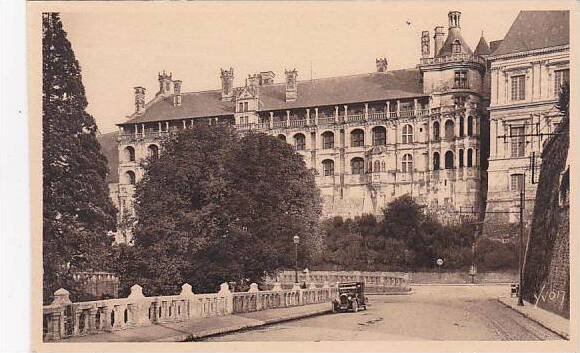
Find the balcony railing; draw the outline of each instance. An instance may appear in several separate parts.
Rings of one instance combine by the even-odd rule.
[[[436,64],[453,62],[470,61],[479,63],[485,66],[485,59],[480,57],[469,54],[454,54],[450,56],[439,57],[433,58],[420,58],[420,64],[423,65]]]
[[[386,113],[382,112],[374,112],[368,114],[368,118],[370,121],[374,121],[385,120],[387,116]]]
[[[364,114],[354,114],[350,115],[350,113],[347,117],[346,121],[349,122],[365,121],[364,120],[365,117]]]
[[[334,117],[319,117],[318,120],[318,124],[321,125],[329,125],[334,124]]]
[[[290,120],[290,127],[301,127],[306,126],[306,119],[303,119],[299,120]]]
[[[282,128],[286,127],[286,121],[273,121],[272,126],[274,128]]]

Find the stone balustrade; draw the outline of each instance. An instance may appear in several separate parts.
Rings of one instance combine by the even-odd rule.
[[[389,291],[402,291],[400,292],[410,291],[408,274],[396,272],[374,272],[352,271],[311,271],[305,273],[301,271],[297,274],[299,283],[319,284],[328,283],[331,287],[335,287],[336,283],[343,282],[364,282],[368,290],[373,292],[376,291],[381,293]],[[277,276],[276,282],[286,284],[295,282],[295,271],[282,271]],[[274,282],[273,278],[271,281]]]
[[[256,283],[252,284],[248,292],[231,292],[227,283],[222,283],[219,293],[201,294],[193,294],[190,284],[183,284],[180,295],[145,297],[139,284],[131,287],[131,293],[127,298],[123,298],[73,303],[70,299],[68,290],[60,289],[55,292],[53,303],[43,307],[43,341],[55,341],[74,336],[90,335],[151,325],[197,319],[271,309],[328,302],[338,294],[336,286],[331,287],[327,284],[319,288],[312,284],[307,289],[301,289],[296,285],[288,290],[283,290],[280,283],[274,283],[273,288],[267,291],[259,291]]]

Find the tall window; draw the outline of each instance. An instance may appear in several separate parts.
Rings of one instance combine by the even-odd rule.
[[[466,97],[464,96],[454,96],[454,105],[457,107],[462,107],[464,106],[466,101]]]
[[[440,168],[440,154],[438,152],[434,152],[433,157],[433,170],[439,170]]]
[[[440,126],[439,122],[435,121],[433,124],[433,140],[435,141],[439,141],[440,139]]]
[[[513,101],[525,100],[525,75],[519,75],[511,77],[511,96]]]
[[[446,140],[450,140],[454,139],[455,132],[454,129],[454,122],[451,120],[447,120],[445,123],[445,138]]]
[[[447,151],[445,154],[445,169],[453,169],[454,167],[454,155],[452,151]]]
[[[525,154],[525,139],[524,135],[525,131],[524,127],[511,127],[511,157],[523,157]]]
[[[380,172],[381,170],[381,166],[379,161],[375,161],[374,164],[374,171],[376,172]]]
[[[332,132],[328,132],[328,131],[322,134],[323,142],[323,149],[330,149],[334,148],[334,135]]]
[[[471,148],[467,150],[467,167],[472,167],[473,165],[473,151]]]
[[[158,148],[156,145],[152,144],[153,145],[149,145],[148,148],[149,157],[156,159],[158,158],[159,152]]]
[[[462,137],[464,136],[465,120],[463,116],[461,116],[460,119],[459,136]]]
[[[403,156],[402,163],[402,171],[406,173],[408,173],[412,172],[413,166],[413,159],[411,154],[406,154]]]
[[[452,88],[467,88],[467,70],[456,70],[454,74],[454,87]]]
[[[467,120],[468,125],[467,126],[467,134],[468,136],[472,136],[474,131],[474,120],[472,116],[469,116]]]
[[[135,161],[135,149],[131,146],[127,146],[125,149],[125,161],[127,161],[131,162]]]
[[[305,137],[304,135],[299,133],[299,134],[294,135],[294,137],[295,149],[299,151],[305,150]]]
[[[243,109],[244,107],[244,112],[247,112],[249,109],[249,104],[248,102],[244,102],[244,106]]]
[[[413,129],[411,125],[406,125],[403,127],[402,134],[402,143],[413,143]]]
[[[239,112],[243,112],[243,104],[241,101],[238,105],[238,110]]]
[[[511,176],[511,180],[510,187],[511,191],[520,191],[523,189],[525,181],[524,176],[524,174],[512,174]]]
[[[353,175],[364,174],[364,161],[363,159],[359,157],[356,157],[351,160],[351,167],[352,173]]]
[[[372,129],[373,143],[374,146],[382,145],[386,145],[386,129],[383,127],[379,126]]]
[[[569,69],[564,69],[562,70],[558,70],[554,71],[554,94],[556,97],[559,95],[561,87],[564,83],[565,82],[569,82]]]
[[[132,171],[127,171],[126,174],[126,180],[128,184],[135,185],[136,181],[136,177],[134,172]]]
[[[241,116],[240,119],[240,124],[243,125],[248,125],[249,123],[249,117],[247,116]]]
[[[360,147],[364,146],[364,134],[363,130],[358,129],[351,131],[351,147]]]
[[[464,157],[464,151],[465,150],[461,149],[458,151],[459,155],[458,157],[459,159],[458,163],[460,168],[464,167],[464,161],[463,163]]]
[[[326,176],[333,176],[334,174],[334,164],[333,160],[331,160],[327,159],[322,162],[323,166],[323,175]]]

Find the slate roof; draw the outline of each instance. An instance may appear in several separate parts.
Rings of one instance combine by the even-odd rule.
[[[443,57],[452,55],[452,45],[457,39],[461,45],[461,53],[466,54],[473,54],[473,53],[469,46],[466,42],[462,36],[459,28],[450,28],[445,42],[439,51],[436,57]]]
[[[491,41],[489,44],[491,54],[493,54],[499,47],[503,41],[504,40],[498,40],[494,41]]]
[[[289,102],[285,102],[285,83],[261,86],[259,95],[261,103],[260,110],[265,111],[312,107],[384,100],[420,97],[426,96],[423,92],[420,70],[415,68],[389,71],[385,73],[373,73],[298,81],[297,100]],[[181,106],[175,107],[172,103],[172,97],[158,98],[150,103],[143,114],[139,116],[134,116],[129,120],[118,125],[189,118],[233,115],[234,111],[233,102],[221,102],[221,90],[199,92],[183,93]]]
[[[474,55],[484,56],[485,55],[489,55],[491,52],[490,48],[487,42],[483,36],[484,35],[482,35],[479,42],[478,43],[474,52]]]
[[[558,46],[569,44],[570,38],[570,27],[569,11],[553,11],[521,11],[512,25],[503,41],[497,50],[492,54],[495,56],[527,51]]]
[[[119,181],[118,168],[118,162],[119,164],[118,155],[118,144],[117,140],[118,132],[117,131],[96,136],[101,148],[101,150],[107,159],[108,163],[107,162],[109,171],[106,178],[106,183],[116,183]]]

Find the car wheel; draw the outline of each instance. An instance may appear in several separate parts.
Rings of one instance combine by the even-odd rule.
[[[333,313],[337,313],[338,311],[338,309],[336,305],[334,303],[332,306],[332,311]]]
[[[358,308],[358,303],[356,300],[352,302],[352,308],[354,312],[358,312],[359,306]]]

